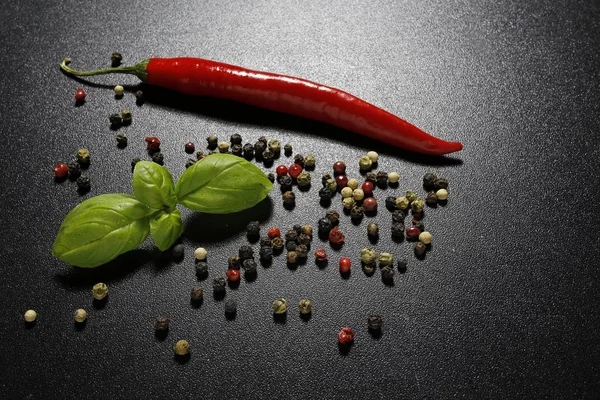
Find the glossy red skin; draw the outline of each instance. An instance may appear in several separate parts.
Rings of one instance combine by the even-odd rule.
[[[59,163],[54,167],[54,171],[55,177],[60,179],[63,178],[67,177],[68,173],[69,170],[67,165],[63,163]]]
[[[339,228],[339,227],[335,226],[330,232],[328,238],[331,243],[338,245],[340,245],[344,243],[345,237]]]
[[[184,147],[185,147],[185,151],[190,154],[194,152],[195,150],[195,145],[191,142],[187,142],[189,143],[186,143]]]
[[[365,181],[362,185],[361,187],[366,197],[372,195],[374,187],[373,183],[369,181]]]
[[[279,165],[276,169],[277,176],[282,177],[282,176],[286,176],[288,174],[288,170],[287,166],[283,165]]]
[[[337,190],[340,191],[345,187],[347,186],[348,180],[347,176],[345,175],[337,175],[335,178],[335,179],[337,186]]]
[[[274,227],[268,230],[267,236],[271,239],[273,239],[277,237],[280,237],[280,231],[278,228]]]
[[[406,228],[406,235],[409,239],[414,240],[418,239],[419,236],[421,232],[418,227],[412,226]]]
[[[294,179],[295,179],[299,176],[303,169],[299,164],[291,164],[288,170],[289,175]]]
[[[346,165],[345,163],[341,161],[336,161],[338,162],[334,163],[333,168],[335,174],[341,175],[345,174],[346,169]]]
[[[461,150],[463,146],[457,142],[447,142],[432,136],[390,113],[344,91],[295,77],[246,69],[241,67],[199,58],[151,58],[146,66],[146,81],[151,84],[171,89],[185,94],[219,98],[236,101],[271,110],[295,115],[327,123],[386,143],[406,150],[433,155],[441,155]]]
[[[160,148],[160,143],[161,143],[159,139],[155,137],[146,137],[145,140],[147,144],[147,149],[153,151],[158,151]]]
[[[373,197],[368,197],[363,201],[363,205],[362,205],[365,211],[365,212],[372,213],[376,212],[377,210],[378,205],[376,199]]]
[[[347,328],[342,328],[338,334],[338,339],[339,343],[343,345],[347,345],[352,343],[354,339],[354,334],[353,329],[345,327]]]
[[[74,97],[77,102],[82,102],[84,101],[86,97],[86,93],[85,92],[82,88],[78,88],[76,91],[76,92]]]
[[[226,273],[226,276],[229,281],[234,282],[239,281],[240,277],[240,271],[235,269],[228,269]]]
[[[339,269],[341,273],[346,273],[350,272],[351,266],[351,260],[348,258],[341,258],[339,261]]]

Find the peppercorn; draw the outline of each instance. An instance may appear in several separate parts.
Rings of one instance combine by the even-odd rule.
[[[76,91],[74,98],[76,102],[77,103],[79,104],[84,102],[86,97],[86,93],[85,92],[82,88],[78,88]]]
[[[353,190],[357,189],[359,184],[359,182],[357,179],[353,178],[352,178],[348,180],[347,187],[348,187]]]
[[[328,234],[331,230],[333,226],[331,220],[326,217],[321,219],[318,222],[318,229],[319,233],[324,234]]]
[[[295,264],[297,262],[298,256],[296,252],[294,251],[288,251],[287,256],[287,262],[291,264]]]
[[[290,156],[292,153],[293,149],[292,145],[288,143],[284,145],[284,152],[286,156]]]
[[[242,149],[244,158],[248,159],[246,160],[251,160],[254,156],[254,147],[252,144],[248,143],[246,143],[243,147]]]
[[[116,67],[120,65],[122,61],[122,57],[121,53],[117,52],[113,52],[111,55],[111,65],[114,67]]]
[[[358,188],[353,191],[353,199],[356,201],[361,201],[364,199],[365,195],[364,191],[362,189],[358,189]]]
[[[427,195],[425,201],[426,204],[431,207],[435,207],[437,204],[437,196],[435,192],[436,191],[429,191]]]
[[[350,210],[354,207],[355,203],[355,200],[351,197],[350,197],[342,200],[342,204],[344,208]]]
[[[235,144],[231,146],[231,153],[236,156],[241,157],[242,157],[243,153],[243,150],[241,145],[239,144]]]
[[[297,244],[295,251],[296,253],[299,258],[303,259],[307,258],[308,250],[308,249],[307,245],[303,244],[299,244],[298,246]]]
[[[287,191],[291,190],[293,182],[292,178],[288,175],[284,176],[282,176],[279,180],[280,186],[282,191]]]
[[[156,317],[154,326],[155,330],[155,331],[162,332],[167,332],[169,329],[169,319],[166,317],[158,316],[160,317]]]
[[[216,149],[218,145],[218,140],[217,136],[213,135],[212,135],[208,137],[207,138],[207,148],[210,149]]]
[[[402,272],[406,271],[407,270],[408,262],[406,259],[400,259],[402,260],[398,260],[397,265],[399,271]]]
[[[289,241],[285,244],[287,252],[288,251],[295,251],[297,246],[297,243],[293,241]]]
[[[398,183],[399,179],[400,178],[398,173],[396,172],[390,172],[388,175],[389,182],[392,184],[394,184]]]
[[[141,159],[139,158],[134,158],[131,162],[132,172],[133,172],[137,163],[141,161]]]
[[[267,145],[265,142],[258,140],[254,145],[254,152],[256,157],[258,158],[262,158],[263,154],[267,147]]]
[[[84,322],[87,318],[87,314],[86,310],[82,309],[77,309],[74,313],[73,317],[75,322],[80,324]]]
[[[437,199],[442,202],[447,200],[448,196],[448,191],[445,189],[438,189],[436,193]]]
[[[294,192],[290,191],[287,191],[282,194],[282,198],[284,205],[288,206],[292,206],[295,205],[295,196]]]
[[[259,256],[260,260],[268,262],[272,260],[273,252],[273,248],[269,246],[262,246],[259,251]]]
[[[272,310],[274,314],[282,314],[286,313],[287,309],[287,303],[286,299],[282,298],[278,298],[273,302],[272,306]]]
[[[342,345],[349,345],[353,342],[354,338],[354,333],[352,329],[345,327],[346,328],[342,328],[338,334],[338,342]]]
[[[300,314],[305,315],[310,314],[312,311],[312,304],[310,300],[306,299],[302,299],[299,303],[299,310]]]
[[[298,178],[298,177],[301,173],[303,169],[303,168],[300,164],[294,163],[293,165],[292,163],[288,169],[288,171],[289,175],[294,179]]]
[[[129,124],[132,122],[132,112],[129,110],[122,110],[121,113],[121,115],[123,123],[124,124],[128,125]]]
[[[333,179],[328,179],[325,185],[325,187],[334,193],[334,195],[337,190],[337,184],[335,180]]]
[[[351,261],[349,258],[345,257],[339,260],[339,269],[340,273],[345,274],[349,273],[351,269]]]
[[[298,243],[305,246],[310,246],[311,238],[312,237],[303,233],[299,235],[298,239]]]
[[[230,141],[232,145],[236,144],[240,144],[242,143],[242,139],[241,135],[237,134],[234,134],[230,136]]]
[[[237,305],[235,300],[231,299],[227,299],[225,302],[224,307],[225,313],[231,315],[231,314],[235,314],[237,310]]]
[[[228,259],[228,269],[240,269],[241,261],[240,257],[238,256],[230,256]]]
[[[261,238],[259,242],[259,245],[262,247],[272,247],[272,242],[270,238],[266,237],[267,238]]]
[[[54,172],[55,177],[58,179],[63,179],[67,177],[69,172],[69,169],[67,165],[63,163],[58,163],[54,168],[53,172]]]
[[[24,314],[24,318],[25,322],[29,323],[33,323],[37,318],[37,312],[31,309],[29,310],[27,310]]]
[[[369,223],[367,226],[367,232],[368,236],[373,237],[377,237],[379,233],[379,226],[375,223]]]
[[[161,142],[158,138],[154,137],[147,137],[144,139],[147,144],[147,150],[152,151],[159,151]]]
[[[228,281],[233,282],[238,282],[240,279],[240,271],[237,269],[228,269],[226,272],[226,276]]]
[[[257,139],[257,140],[265,143],[266,145],[267,143],[267,138],[264,136],[262,136]]]
[[[324,249],[322,248],[320,248],[316,250],[314,254],[315,256],[315,260],[318,262],[322,262],[326,260],[327,260],[327,255]]]
[[[213,287],[213,291],[215,294],[219,294],[224,292],[226,288],[226,279],[222,277],[217,277],[219,278],[214,278],[213,281],[212,285]]]
[[[432,240],[432,236],[431,233],[424,231],[426,232],[421,232],[419,236],[418,237],[419,241],[426,245],[428,245],[430,244]]]
[[[309,154],[304,157],[304,167],[308,169],[310,169],[314,168],[316,163],[316,159],[314,155]]]
[[[121,85],[116,85],[113,89],[116,97],[120,97],[123,96],[124,92],[124,87]]]
[[[140,104],[144,102],[145,101],[145,97],[143,92],[142,90],[138,90],[135,92],[136,102],[136,103]]]
[[[268,148],[276,155],[280,154],[281,148],[281,146],[280,141],[276,140],[277,139],[273,139],[268,142]]]
[[[390,196],[385,199],[385,205],[388,210],[392,212],[396,209],[396,198],[392,196]]]
[[[312,236],[313,232],[313,229],[311,225],[306,224],[302,226],[301,227],[301,234],[308,236],[309,239],[309,241]]]
[[[118,144],[119,147],[124,147],[127,145],[128,141],[128,140],[127,136],[123,133],[120,133],[116,135],[116,140]]]
[[[346,175],[337,175],[335,179],[336,185],[336,190],[340,191],[345,187],[347,186],[348,180],[348,179]]]
[[[436,174],[429,172],[423,176],[423,186],[426,190],[430,190],[434,189],[435,185],[435,181],[438,179]]]
[[[365,264],[363,263],[362,267],[363,271],[367,276],[371,276],[374,274],[375,268],[374,264]]]
[[[448,189],[448,180],[443,178],[437,178],[434,183],[434,187],[436,190],[443,189]]]
[[[205,156],[203,151],[202,150],[198,150],[196,153],[197,160],[200,160],[204,158]]]
[[[262,156],[264,164],[268,164],[272,163],[275,157],[275,154],[268,148],[263,151]]]
[[[324,187],[320,189],[318,194],[322,202],[323,201],[330,201],[333,196],[334,196],[334,192],[327,188],[328,187]]]
[[[179,340],[174,347],[174,350],[177,356],[186,356],[189,352],[189,343],[185,340]]]
[[[122,123],[122,119],[120,114],[114,113],[116,114],[112,114],[109,116],[109,120],[111,124],[111,126],[116,127],[120,126]]]
[[[273,239],[277,237],[280,237],[281,234],[279,229],[275,227],[271,227],[273,228],[270,228],[267,234],[267,236],[271,239]]]
[[[80,176],[76,181],[77,186],[78,188],[77,190],[81,193],[85,193],[89,191],[91,187],[91,181],[89,177],[85,176]]]
[[[334,245],[342,245],[344,242],[345,238],[341,230],[336,225],[329,233],[328,240]]]
[[[196,274],[197,276],[201,277],[207,274],[208,270],[208,266],[207,262],[203,261],[198,261],[195,266]]]
[[[229,150],[229,143],[228,143],[224,141],[220,141],[218,145],[218,149],[220,153],[227,153]]]
[[[413,220],[413,225],[417,228],[422,232],[426,229],[425,228],[424,223],[420,220]]]
[[[410,201],[405,196],[401,196],[396,199],[396,207],[401,210],[407,210],[410,204]]]
[[[77,162],[71,162],[67,164],[69,179],[74,180],[80,177],[81,173],[81,168],[79,163]]]
[[[372,165],[372,161],[368,156],[364,156],[359,159],[359,167],[360,171],[367,171],[371,169]]]
[[[372,331],[380,331],[382,327],[382,318],[378,315],[370,315],[367,320],[368,325],[368,329]]]
[[[153,162],[158,163],[156,164],[163,165],[164,163],[164,155],[160,152],[156,152],[158,153],[154,153],[151,158]]]
[[[252,259],[254,257],[254,253],[253,248],[247,245],[242,245],[239,249],[239,257],[241,261],[248,259]]]
[[[372,214],[376,213],[378,205],[376,199],[373,197],[369,197],[364,200],[362,207],[363,207],[365,212],[371,214]]]
[[[192,302],[199,302],[203,300],[203,288],[199,286],[193,286],[191,290],[190,298]]]
[[[108,294],[108,288],[106,284],[104,283],[98,283],[93,286],[92,291],[93,298],[96,300],[103,300]]]
[[[205,260],[207,256],[207,252],[205,248],[200,247],[196,249],[195,248],[194,255],[195,259],[199,261],[201,261]]]
[[[392,237],[399,238],[403,237],[405,228],[404,224],[401,222],[393,222],[391,226],[391,231]]]
[[[408,239],[413,240],[417,240],[421,232],[420,231],[417,227],[413,226],[406,228],[406,235]]]
[[[370,182],[375,183],[377,182],[377,177],[376,173],[372,172],[367,172],[364,176],[366,182]]]
[[[346,164],[342,161],[338,161],[333,164],[333,170],[335,175],[344,175],[346,170]]]
[[[78,162],[83,165],[86,165],[90,163],[90,153],[88,149],[82,148],[77,151],[76,157]]]
[[[247,236],[252,237],[258,237],[260,233],[260,223],[257,221],[251,221],[246,225]]]
[[[283,165],[279,165],[276,169],[276,173],[278,177],[282,177],[287,175],[288,174],[288,170],[287,166]]]
[[[369,181],[365,181],[362,185],[361,188],[365,196],[371,196],[373,192],[374,187],[373,183]]]
[[[298,239],[298,232],[294,229],[290,230],[288,230],[285,235],[286,242],[287,241],[292,241],[296,242]]]
[[[181,244],[177,244],[173,246],[171,250],[171,255],[173,259],[178,260],[182,259],[184,254],[184,246]]]
[[[393,264],[393,255],[390,253],[384,253],[386,252],[379,254],[379,262],[380,266],[389,266]]]
[[[297,179],[297,183],[300,188],[305,188],[310,186],[311,182],[311,175],[307,172],[303,172],[298,175]]]
[[[363,248],[361,251],[361,261],[365,264],[374,264],[376,260],[377,256],[377,254],[373,248]]]
[[[326,213],[325,217],[331,221],[332,225],[336,225],[339,223],[340,215],[336,210],[328,210]]]
[[[407,191],[405,196],[409,203],[411,203],[418,198],[417,194],[413,191],[409,191],[411,190]]]
[[[381,270],[381,276],[384,281],[392,281],[395,274],[394,269],[390,266],[384,266]]]
[[[283,248],[284,243],[282,238],[281,237],[277,237],[272,239],[272,245],[274,249],[279,250]]]
[[[326,173],[327,174],[323,174],[321,180],[323,186],[326,186],[328,181],[333,178],[332,177],[330,174]]]
[[[353,189],[349,188],[351,187],[346,186],[341,190],[341,194],[343,199],[352,197],[353,193]]]
[[[355,205],[351,210],[351,218],[355,220],[358,220],[364,217],[364,208],[361,206]]]
[[[304,156],[300,154],[296,154],[294,157],[294,163],[304,168],[305,164]]]
[[[386,186],[388,182],[388,173],[383,171],[378,171],[376,177],[376,182],[378,186]]]
[[[426,245],[425,244],[421,242],[417,242],[415,245],[414,249],[415,255],[419,257],[424,255],[427,249]]]

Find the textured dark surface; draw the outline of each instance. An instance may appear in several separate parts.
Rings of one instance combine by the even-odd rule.
[[[600,114],[599,78],[600,10],[598,1],[462,1],[312,2],[280,1],[132,2],[6,1],[0,15],[0,79],[3,162],[0,255],[2,269],[0,398],[447,398],[600,398],[599,290],[598,173]],[[190,140],[200,145],[210,133],[224,139],[236,131],[252,143],[261,135],[292,143],[297,152],[317,155],[316,183],[308,193],[297,192],[297,209],[285,211],[276,187],[270,199],[252,211],[224,219],[185,212],[185,259],[178,264],[157,253],[149,239],[139,250],[97,270],[77,270],[51,257],[50,249],[62,219],[80,200],[109,191],[130,193],[130,159],[145,156],[143,137],[149,134],[161,137],[167,165],[176,178],[183,172],[187,157],[182,146]],[[422,262],[413,257],[409,243],[394,244],[389,238],[390,215],[382,206],[376,219],[384,232],[375,247],[409,259],[408,272],[397,276],[393,287],[383,285],[378,272],[369,279],[359,269],[359,249],[367,245],[366,218],[359,227],[342,218],[347,244],[339,251],[330,250],[331,265],[321,270],[311,261],[290,270],[280,255],[270,268],[259,267],[257,280],[226,292],[239,304],[236,320],[225,319],[224,304],[211,298],[210,280],[226,271],[226,258],[246,241],[242,228],[252,218],[288,230],[293,223],[315,223],[324,210],[317,203],[318,179],[338,159],[347,161],[351,177],[358,177],[357,158],[370,148],[381,152],[380,169],[401,173],[400,188],[375,192],[378,199],[419,187],[422,174],[431,170],[451,180],[449,205],[428,211],[425,223],[434,236],[433,249]],[[465,150],[447,159],[428,159],[398,152],[330,127],[228,103],[191,99],[148,89],[149,102],[138,108],[131,93],[116,101],[109,87],[117,83],[136,84],[134,77],[98,77],[89,80],[102,86],[79,83],[59,72],[58,62],[70,55],[76,68],[107,66],[111,52],[119,50],[128,64],[148,57],[197,56],[302,77],[347,90],[406,119],[440,138],[463,141]],[[92,193],[80,198],[73,183],[54,183],[51,169],[56,162],[70,160],[79,146],[87,146],[92,154]],[[200,244],[209,250],[210,279],[200,282],[208,296],[198,310],[189,305],[189,290],[195,282],[192,251]],[[133,124],[123,130],[131,139],[127,149],[118,150],[107,116],[124,108],[133,109]],[[335,334],[344,325],[356,329],[356,343],[348,354],[339,352]],[[109,302],[101,310],[92,306],[90,288],[100,280],[110,286]],[[286,297],[291,307],[286,323],[275,323],[269,310],[273,298]],[[186,364],[173,359],[172,345],[181,337],[191,341],[192,356]],[[171,330],[164,342],[154,338],[153,318],[160,314],[171,318]],[[378,340],[368,335],[366,318],[372,312],[384,318],[384,333]],[[305,296],[313,300],[314,314],[307,323],[297,316],[297,302]],[[350,279],[342,280],[335,265],[342,254],[355,262]],[[90,312],[86,329],[75,330],[71,313],[82,306]],[[36,308],[40,319],[32,329],[25,329],[21,316],[27,308]],[[89,93],[85,106],[75,108],[71,97],[80,85]],[[331,207],[341,210],[338,196]]]

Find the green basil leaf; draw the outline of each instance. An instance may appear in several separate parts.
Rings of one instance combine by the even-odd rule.
[[[143,161],[139,161],[135,167],[133,177],[133,189],[135,198],[154,209],[163,209],[169,212],[174,211],[177,201],[175,194],[173,178],[169,172],[165,167],[153,162]]]
[[[177,183],[175,192],[179,203],[195,211],[216,214],[224,214],[236,212],[252,207],[266,197],[273,186],[264,173],[255,165],[237,156],[226,154],[212,154],[198,161],[186,170]]]
[[[150,229],[155,245],[162,251],[169,249],[181,235],[183,231],[183,222],[179,210],[175,209],[172,213],[161,212],[154,216],[150,221]]]
[[[52,250],[53,255],[63,261],[79,267],[92,268],[106,263],[121,254],[136,248],[145,240],[149,233],[149,215],[151,210],[132,196],[123,194],[104,194],[84,201],[72,210],[66,217],[61,225]]]

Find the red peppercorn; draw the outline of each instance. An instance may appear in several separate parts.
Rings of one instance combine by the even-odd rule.
[[[316,261],[324,261],[327,259],[327,255],[324,249],[322,248],[320,248],[316,250],[314,254],[315,254]]]
[[[67,177],[69,170],[67,165],[63,163],[59,163],[54,167],[54,171],[55,177],[61,179]]]
[[[344,243],[345,238],[339,227],[336,226],[330,231],[329,236],[329,241],[333,244],[339,245]]]
[[[369,213],[373,213],[377,211],[377,207],[378,205],[376,199],[373,197],[369,197],[365,199],[364,200],[362,207],[363,206],[365,212]]]
[[[345,175],[337,175],[335,178],[337,186],[337,190],[340,191],[345,187],[347,186],[348,180],[347,176]]]
[[[278,228],[274,227],[270,229],[267,234],[270,239],[273,239],[277,237],[280,237],[280,231]]]
[[[76,92],[74,97],[77,102],[81,102],[85,101],[86,95],[85,91],[81,88],[77,88]]]
[[[361,187],[366,197],[372,195],[374,187],[373,183],[369,181],[365,181],[362,185],[362,187]]]
[[[190,142],[189,142],[185,144],[185,152],[189,154],[193,153],[195,151],[195,147],[194,143]]]
[[[338,161],[334,163],[333,167],[334,173],[338,175],[342,175],[345,174],[346,169],[346,165],[345,163],[341,161]]]
[[[346,273],[350,272],[351,266],[351,260],[348,258],[344,257],[339,260],[339,267],[340,273]]]
[[[240,277],[240,271],[236,269],[228,269],[226,273],[226,276],[228,280],[232,282],[236,282],[239,281]]]
[[[288,170],[287,166],[283,165],[279,165],[276,169],[277,176],[280,177],[285,176],[288,174]]]
[[[299,176],[303,169],[299,164],[291,164],[289,168],[289,175],[294,179],[295,179]]]
[[[352,343],[354,339],[354,333],[352,329],[350,328],[344,327],[346,328],[342,328],[338,334],[338,342],[343,345],[348,345]]]
[[[411,226],[406,228],[406,235],[408,239],[414,240],[418,239],[419,236],[421,232],[420,229],[415,226]]]
[[[146,137],[145,140],[146,141],[148,150],[154,151],[158,151],[160,148],[160,143],[161,143],[159,139],[155,137]]]

